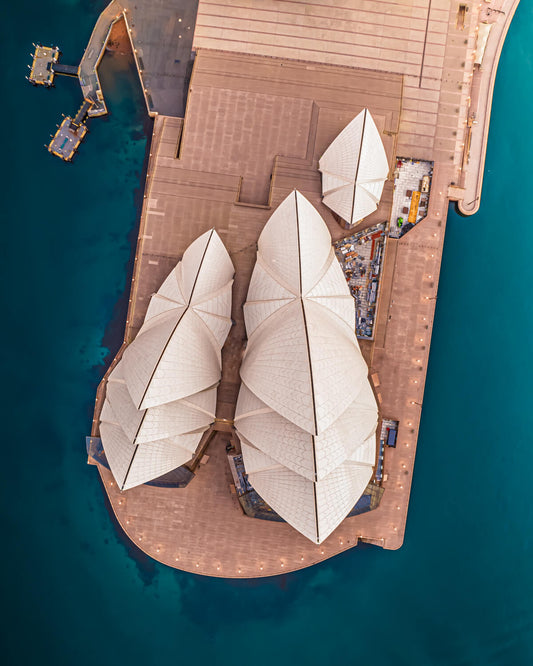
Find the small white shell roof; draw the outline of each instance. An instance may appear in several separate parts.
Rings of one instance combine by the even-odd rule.
[[[316,543],[323,541],[347,515],[364,491],[372,475],[376,445],[377,407],[367,376],[368,370],[355,337],[355,306],[342,271],[334,253],[327,227],[316,209],[298,192],[292,192],[272,215],[259,238],[257,262],[253,272],[244,311],[248,342],[241,369],[242,382],[236,409],[235,425],[241,440],[244,464],[252,485],[268,504],[296,529]]]
[[[151,299],[143,325],[134,341],[128,347],[107,381],[105,402],[101,413],[100,434],[110,468],[121,489],[128,489],[163,475],[191,459],[204,432],[214,420],[216,407],[216,388],[221,376],[221,350],[231,326],[231,296],[234,268],[230,258],[217,233],[212,230],[205,233],[190,245],[177,265]]]
[[[378,130],[368,109],[364,109],[337,137],[329,146],[319,161],[319,169],[322,173],[322,184],[323,202],[344,220],[351,224],[355,224],[377,209],[389,169],[386,153]]]

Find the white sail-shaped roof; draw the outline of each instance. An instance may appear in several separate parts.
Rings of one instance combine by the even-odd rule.
[[[248,342],[241,369],[242,382],[236,409],[235,425],[241,441],[244,464],[251,484],[264,500],[291,525],[315,543],[321,543],[348,514],[363,493],[372,475],[376,449],[377,406],[368,379],[368,370],[355,337],[355,305],[331,244],[331,238],[326,225],[317,211],[299,192],[293,192],[281,204],[268,221],[259,239],[257,261],[252,276],[244,311]]]
[[[364,109],[337,137],[329,146],[319,161],[319,169],[322,173],[322,190],[324,203],[344,220],[350,224],[355,224],[377,209],[389,168],[386,153],[378,130],[368,109]]]
[[[180,466],[192,458],[203,434],[215,418],[217,386],[221,376],[221,350],[231,326],[231,296],[234,268],[230,258],[217,233],[213,230],[205,233],[190,245],[177,265],[151,299],[143,325],[107,380],[105,401],[101,414],[100,433],[107,460],[120,489],[128,489],[156,478]]]

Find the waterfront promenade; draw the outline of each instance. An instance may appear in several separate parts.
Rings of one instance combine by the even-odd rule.
[[[117,0],[113,0],[100,15],[96,23],[80,63],[78,75],[84,99],[90,101],[92,105],[88,112],[88,116],[99,116],[107,113],[107,108],[104,99],[98,75],[98,67],[105,51],[106,45],[114,23],[123,18],[123,7]]]
[[[463,191],[456,192],[452,189],[451,193],[451,200],[457,200],[460,212],[465,215],[471,215],[478,211],[480,205],[487,143],[489,134],[492,99],[499,60],[508,30],[514,15],[519,0],[496,0],[489,5],[485,4],[483,12],[483,19],[493,25],[486,46],[482,66],[474,75],[476,79],[472,84],[470,116],[475,119],[469,149],[463,182]]]
[[[480,6],[469,2],[462,26],[458,27],[457,7],[446,1],[388,4],[391,14],[381,36],[372,27],[384,23],[380,14],[368,17],[364,38],[357,30],[344,42],[354,44],[370,38],[385,50],[392,30],[410,31],[414,56],[398,57],[392,72],[383,49],[383,60],[352,54],[347,68],[345,52],[340,63],[335,37],[349,26],[343,9],[330,2],[330,32],[315,25],[319,54],[301,52],[299,61],[276,58],[275,53],[286,56],[279,41],[280,28],[252,32],[249,17],[238,28],[249,40],[228,40],[223,11],[233,11],[235,21],[246,15],[229,0],[217,4],[219,26],[216,38],[205,33],[205,8],[214,4],[201,2],[195,43],[198,53],[184,119],[158,115],[155,122],[124,342],[130,342],[141,325],[149,299],[192,240],[214,225],[224,241],[237,268],[232,315],[236,322],[223,351],[223,374],[216,417],[232,419],[239,382],[238,373],[244,341],[242,310],[260,232],[275,206],[295,187],[319,209],[335,240],[347,235],[321,201],[317,159],[331,140],[364,105],[370,107],[381,132],[391,167],[397,155],[434,161],[434,171],[427,217],[400,240],[388,239],[375,340],[361,346],[370,368],[382,416],[399,420],[397,448],[386,450],[382,502],[378,510],[346,519],[324,544],[315,546],[287,525],[246,518],[231,490],[232,481],[224,450],[231,434],[219,432],[208,448],[209,461],[198,468],[196,478],[184,489],[173,490],[142,486],[120,493],[107,469],[98,467],[116,516],[128,536],[150,556],[176,568],[212,576],[245,577],[274,575],[308,566],[356,545],[360,539],[393,550],[403,542],[428,360],[450,188],[464,178],[464,144]],[[378,211],[364,221],[364,227],[389,218],[393,184],[388,182]],[[291,36],[298,12],[288,12],[304,3],[277,3],[277,15]],[[92,434],[97,436],[101,386]],[[468,169],[482,169],[472,153]],[[227,52],[212,50],[224,42]]]

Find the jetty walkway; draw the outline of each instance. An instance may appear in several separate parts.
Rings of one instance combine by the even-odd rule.
[[[88,110],[89,117],[105,115],[107,110],[98,75],[98,67],[105,51],[113,25],[119,20],[125,17],[125,7],[116,0],[112,1],[99,16],[94,28],[78,69],[78,76],[84,99],[93,103]]]

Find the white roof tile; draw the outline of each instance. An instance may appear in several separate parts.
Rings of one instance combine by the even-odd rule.
[[[214,420],[216,404],[216,389],[221,373],[221,350],[231,326],[231,297],[233,265],[218,235],[212,230],[199,237],[185,252],[182,260],[166,279],[157,294],[152,297],[144,323],[135,339],[124,352],[122,359],[110,375],[106,389],[106,406],[101,415],[100,431],[104,449],[112,471],[121,488],[129,488],[157,477],[179,466],[191,458],[204,432]]]
[[[196,433],[191,435],[184,435],[169,439],[145,443],[136,447],[135,455],[131,457],[131,463],[126,477],[121,489],[126,490],[155,479],[175,469],[190,460],[201,438],[203,433]]]
[[[323,201],[327,206],[350,224],[354,224],[376,210],[380,200],[389,169],[386,153],[378,130],[368,109],[364,109],[337,137],[329,146],[319,161],[319,169],[322,173],[322,185]]]

